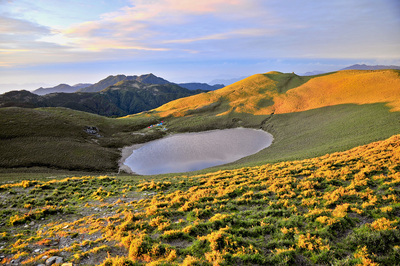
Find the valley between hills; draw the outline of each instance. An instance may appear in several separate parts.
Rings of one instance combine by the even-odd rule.
[[[121,113],[115,118],[63,107],[25,106],[18,104],[3,105],[0,109],[0,181],[1,216],[0,255],[3,264],[37,265],[55,257],[63,259],[61,263],[79,265],[306,265],[399,265],[400,257],[400,140],[400,70],[346,70],[311,76],[299,76],[293,73],[270,72],[254,75],[220,89],[177,98],[136,113]],[[255,154],[229,164],[188,173],[151,176],[130,175],[119,171],[121,148],[161,138],[169,134],[231,128],[236,127],[263,129],[273,135],[274,140],[271,146]],[[136,81],[127,81],[101,91],[106,94],[121,85],[144,89],[150,86]],[[164,121],[168,130],[149,126]]]

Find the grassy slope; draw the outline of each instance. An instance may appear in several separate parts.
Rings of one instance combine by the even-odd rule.
[[[219,90],[206,93],[173,101],[156,109],[161,117],[172,115],[178,117],[186,115],[218,101],[222,103],[217,109],[221,115],[231,112],[255,114],[257,115],[275,113],[288,113],[299,112],[329,106],[344,104],[351,104],[388,103],[393,111],[400,111],[400,95],[399,91],[400,85],[399,70],[364,71],[348,70],[314,76],[302,77],[292,74],[273,72],[254,75]]]
[[[384,139],[396,134],[400,133],[400,112],[389,112],[389,108],[383,104],[377,104],[359,105],[347,104],[321,108],[298,113],[280,114],[275,114],[266,126],[266,130],[271,132],[274,136],[274,144],[260,153],[245,160],[242,162],[248,162],[256,160],[260,162],[269,162],[308,158],[318,156],[336,151],[346,150],[355,146],[366,144],[375,141]]]
[[[117,148],[137,142],[144,142],[161,136],[156,132],[145,136],[139,135],[132,135],[131,132],[144,127],[154,122],[150,119],[113,119],[63,108],[46,108],[34,109],[12,108],[0,108],[0,139],[1,143],[0,148],[0,168],[42,167],[71,170],[96,171],[118,171],[117,161],[121,155]],[[102,138],[89,134],[84,131],[87,126],[97,127]]]
[[[333,152],[346,150],[359,145],[367,144],[374,141],[381,140],[400,133],[400,112],[389,112],[389,108],[382,103],[359,105],[350,104],[326,107],[303,112],[284,114],[276,114],[272,116],[252,116],[244,114],[231,114],[224,116],[206,118],[184,117],[176,120],[177,126],[173,120],[170,124],[179,131],[185,131],[189,128],[202,129],[201,125],[208,124],[216,126],[218,124],[233,127],[239,126],[262,127],[274,136],[274,141],[272,145],[256,154],[242,159],[230,164],[211,168],[212,170],[221,169],[233,169],[238,167],[259,165],[281,161],[309,158]],[[206,169],[194,173],[204,173],[211,170]],[[243,122],[232,122],[232,119],[242,120]],[[267,123],[261,125],[262,121],[267,118]],[[185,123],[179,124],[182,118]]]
[[[285,93],[289,89],[299,86],[307,81],[312,77],[301,77],[294,74],[286,74],[278,72],[270,72],[265,74],[258,74],[251,76],[233,84],[218,90],[173,101],[155,109],[161,117],[165,117],[171,115],[179,117],[189,114],[202,112],[206,109],[210,109],[220,115],[234,111],[242,113],[263,114],[267,112],[260,113],[260,109],[266,106],[270,106],[273,102],[270,101],[281,93]]]
[[[391,111],[400,111],[400,70],[364,71],[348,70],[346,71],[341,71],[311,79],[307,82],[289,91],[285,95],[280,95],[274,99],[275,103],[273,107],[276,113],[286,113],[299,112],[329,106],[354,103],[355,104],[386,103],[391,107]]]
[[[0,223],[3,260],[1,264],[8,264],[13,260],[30,266],[44,262],[43,256],[61,255],[66,262],[85,265],[144,265],[151,262],[155,265],[362,265],[398,265],[400,258],[400,202],[400,136],[396,135],[387,140],[374,143],[347,151],[301,161],[289,161],[257,167],[249,167],[227,171],[220,171],[194,176],[161,177],[157,180],[140,178],[84,177],[38,181],[25,181],[17,183],[0,185]]]

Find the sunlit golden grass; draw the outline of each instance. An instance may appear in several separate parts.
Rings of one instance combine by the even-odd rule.
[[[391,111],[400,111],[400,81],[399,72],[394,70],[370,71],[363,71],[349,70],[332,73],[334,74],[314,78],[302,85],[289,91],[285,94],[274,98],[275,103],[274,106],[275,113],[286,113],[299,112],[329,106],[344,104],[351,104],[387,103],[391,107]]]
[[[286,113],[299,112],[329,106],[344,104],[355,104],[388,103],[392,111],[400,111],[400,85],[399,70],[382,70],[370,71],[346,70],[318,76],[300,77],[294,74],[286,74],[278,72],[271,72],[264,74],[256,74],[219,90],[176,100],[155,109],[160,117],[173,116],[179,117],[189,114],[193,111],[218,102],[227,103],[221,108],[216,109],[220,112],[216,115],[225,115],[232,112],[241,113],[248,113],[256,115],[267,115],[273,113]]]
[[[43,262],[43,256],[62,255],[67,262],[96,265],[225,265],[396,265],[400,260],[400,134],[389,139],[316,158],[215,172],[194,176],[161,177],[157,180],[125,181],[110,177],[79,177],[47,181],[33,180],[1,185],[2,208],[0,240],[5,243],[2,252],[5,256],[1,263],[6,264],[16,260],[22,265],[34,265]],[[41,252],[33,253],[38,247]],[[22,207],[30,204],[28,209]]]
[[[257,105],[260,99],[260,95],[271,98],[277,95],[277,91],[276,86],[277,82],[262,74],[256,74],[219,90],[201,94],[194,97],[189,97],[176,100],[166,104],[154,110],[158,111],[160,116],[164,117],[169,115],[182,116],[189,110],[198,109],[219,101],[225,101],[229,103],[229,109],[224,111],[229,112],[234,110],[238,112],[256,113],[259,109]],[[223,115],[224,113],[219,114]]]

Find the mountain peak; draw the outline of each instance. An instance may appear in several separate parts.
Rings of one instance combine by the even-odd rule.
[[[153,73],[148,73],[150,74],[145,74],[140,76],[135,79],[138,81],[147,84],[158,84],[161,85],[168,84],[172,83],[160,77],[155,76]]]

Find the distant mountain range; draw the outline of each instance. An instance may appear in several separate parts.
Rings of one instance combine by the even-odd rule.
[[[372,65],[360,64],[356,64],[339,70],[373,70],[392,69],[400,69],[400,66],[390,65]],[[303,76],[310,76],[317,75],[321,74],[328,73],[327,71],[322,71],[316,70],[314,71],[308,72],[300,74],[298,75]]]
[[[135,75],[131,76],[121,75],[111,75],[105,78],[94,84],[79,84],[72,86],[65,84],[60,84],[54,87],[48,88],[40,88],[32,92],[36,94],[43,95],[53,93],[62,92],[66,93],[85,92],[98,92],[105,89],[110,86],[114,85],[119,82],[124,81],[137,81],[144,84],[159,84],[157,85],[175,84],[155,75],[151,73],[149,74],[141,75],[139,76]],[[195,82],[191,83],[182,83],[176,84],[181,87],[186,88],[190,90],[217,90],[225,86],[222,84],[217,84],[212,86],[208,84],[204,83],[198,83]]]
[[[391,69],[400,69],[400,66],[390,65],[372,65],[360,64],[356,64],[342,69],[340,70],[374,70]]]
[[[238,78],[224,79],[215,79],[209,82],[209,84],[214,85],[214,86],[220,84],[224,84],[226,86],[230,85],[241,80],[245,79],[248,76],[243,76]]]
[[[51,93],[73,93],[81,89],[92,85],[93,84],[85,83],[81,83],[71,86],[67,84],[60,84],[54,87],[46,88],[44,88],[42,87],[32,92],[38,95],[43,95]]]
[[[25,90],[21,91],[13,91],[0,95],[0,107],[8,107],[12,106],[29,108],[46,107],[66,107],[72,109],[93,113],[106,116],[122,116],[136,113],[152,109],[179,98],[193,95],[204,92],[204,90],[190,90],[171,83],[163,84],[148,84],[140,82],[136,80],[123,80],[98,92],[83,92],[79,91],[74,93],[54,93],[43,95],[38,95]],[[118,80],[122,75],[105,78],[107,80]],[[92,87],[93,85],[85,88]]]
[[[303,76],[312,76],[322,74],[327,73],[327,72],[315,70],[315,71],[308,72],[300,74],[298,75]]]
[[[220,84],[210,85],[206,83],[198,83],[192,82],[194,83],[178,83],[178,85],[187,89],[192,90],[196,90],[198,89],[211,91],[209,90],[216,90],[225,87],[225,85],[224,84]]]

